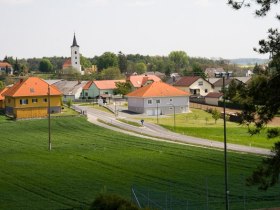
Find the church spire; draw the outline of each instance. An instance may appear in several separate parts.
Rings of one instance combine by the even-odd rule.
[[[71,47],[77,46],[78,47],[80,46],[78,45],[76,40],[75,33],[74,34],[73,43]]]

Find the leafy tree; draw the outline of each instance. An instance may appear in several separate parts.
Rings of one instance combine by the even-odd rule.
[[[115,67],[110,67],[108,68],[103,70],[100,74],[101,79],[106,80],[112,80],[121,79],[122,77],[121,73],[119,68]]]
[[[241,102],[244,104],[243,117],[243,122],[247,124],[255,123],[255,128],[249,130],[251,134],[257,133],[280,111],[280,90],[279,86],[280,76],[280,34],[277,29],[268,29],[268,36],[267,40],[259,40],[260,49],[253,48],[254,50],[262,54],[269,53],[271,58],[268,69],[268,75],[261,75],[254,77],[252,81],[245,90],[242,96]],[[272,156],[266,157],[253,173],[252,176],[247,179],[249,185],[253,185],[255,184],[259,185],[259,189],[266,189],[276,184],[279,179],[280,161],[280,142],[276,142],[272,150]],[[258,16],[265,16],[270,10],[273,5],[277,5],[280,1],[278,0],[257,0],[256,4],[261,7],[254,12]],[[229,0],[228,2],[233,8],[238,9],[242,8],[244,6],[250,6],[252,0],[244,0],[240,2]],[[268,137],[279,137],[279,133],[268,130]],[[278,14],[276,19],[280,20],[280,16]]]
[[[124,73],[127,71],[127,64],[128,66],[126,55],[125,55],[120,51],[118,55],[118,64],[121,72]]]
[[[117,195],[107,194],[101,194],[97,196],[94,201],[91,205],[90,210],[140,210],[135,205],[121,197]]]
[[[110,67],[118,67],[118,59],[117,55],[113,54],[115,53],[110,52],[106,52],[103,54],[99,57],[98,56],[97,62],[97,64],[96,62],[99,71],[104,70],[102,69],[106,69]]]
[[[73,102],[71,98],[69,98],[66,103],[69,109],[72,105],[73,103]]]
[[[122,83],[124,82],[117,82],[116,85],[117,88],[115,89],[114,93],[117,94],[125,95],[129,93],[130,91],[131,93],[132,88],[131,84],[128,82]]]
[[[187,54],[185,53],[187,52],[181,51],[172,51],[168,56],[171,62],[172,61],[174,63],[175,67],[175,70],[178,74],[182,69],[187,67],[189,63]]]
[[[51,72],[53,70],[53,66],[50,61],[49,59],[42,59],[40,62],[39,66],[39,70],[42,72]]]
[[[3,81],[0,81],[0,89],[1,91],[4,87],[5,89],[5,85]]]
[[[264,69],[259,65],[256,63],[253,69],[253,73],[257,75],[262,73]]]
[[[193,63],[192,65],[192,69],[193,75],[197,76],[201,76],[202,78],[206,78],[206,75],[205,75],[203,70],[200,64],[198,63]]]
[[[90,68],[92,65],[89,59],[88,59],[82,55],[80,55],[80,63],[82,67],[83,71],[85,68]]]
[[[135,66],[137,74],[142,74],[146,72],[147,71],[147,67],[145,63],[141,62],[138,63],[137,62]]]
[[[212,110],[212,117],[215,121],[215,123],[216,125],[217,121],[220,117],[220,113],[217,109],[213,109],[215,110]]]

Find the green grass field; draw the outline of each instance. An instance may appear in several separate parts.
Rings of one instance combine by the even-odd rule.
[[[223,120],[219,119],[216,124],[214,120],[210,114],[202,110],[196,109],[191,109],[191,113],[180,114],[176,114],[175,118],[176,126],[175,132],[187,135],[219,141],[223,141]],[[248,132],[248,130],[246,126],[231,122],[227,122],[227,139],[229,143],[233,143],[256,147],[267,148],[271,148],[278,139],[268,140],[266,136],[266,131],[264,130],[259,134],[251,136]],[[164,127],[170,130],[174,131],[174,119],[172,114],[167,117],[159,118],[159,124]],[[145,121],[156,123],[156,118],[146,118]]]
[[[26,210],[53,209],[87,209],[98,193],[106,191],[130,198],[131,193],[130,189],[133,184],[139,188],[145,188],[147,195],[164,207],[183,201],[178,209],[205,209],[206,195],[208,191],[209,209],[224,209],[224,173],[223,152],[209,149],[169,143],[160,142],[137,138],[107,130],[89,123],[82,117],[53,118],[51,122],[52,130],[52,151],[48,152],[48,121],[44,119],[37,120],[11,121],[0,120],[1,131],[0,136],[0,209]],[[230,152],[228,156],[230,201],[231,209],[248,209],[280,206],[280,186],[273,188],[266,192],[260,192],[254,187],[245,187],[244,182],[244,177],[248,176],[262,158],[254,155],[238,154]],[[145,198],[140,201],[145,202]]]

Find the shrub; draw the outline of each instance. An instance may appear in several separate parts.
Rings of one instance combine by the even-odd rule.
[[[135,205],[123,198],[117,195],[109,194],[100,194],[100,195],[96,197],[89,210],[139,210],[139,208],[135,206]]]

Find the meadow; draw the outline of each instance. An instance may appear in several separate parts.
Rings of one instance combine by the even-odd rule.
[[[159,142],[130,136],[108,130],[90,123],[83,117],[76,117],[69,117],[53,118],[51,121],[52,151],[48,151],[48,123],[47,119],[11,121],[0,116],[0,163],[1,167],[0,174],[0,209],[26,210],[53,209],[87,209],[96,196],[102,192],[115,193],[130,199],[131,195],[131,186],[134,186],[135,191],[142,203],[148,202],[143,197],[143,193],[159,205],[176,209],[206,209],[206,201],[208,201],[208,209],[224,209],[224,172],[223,151],[164,142]],[[279,186],[270,189],[266,192],[259,191],[254,187],[246,187],[245,179],[261,160],[260,156],[228,152],[230,203],[231,209],[248,209],[280,206],[280,190]]]
[[[191,109],[191,113],[176,114],[175,119],[175,132],[191,136],[203,138],[218,141],[223,141],[223,119],[218,119],[216,124],[211,114],[199,109]],[[248,133],[248,127],[244,125],[240,125],[239,123],[229,122],[228,120],[227,125],[227,142],[232,143],[239,144],[248,146],[266,148],[271,149],[274,144],[279,139],[267,139],[266,133],[266,129],[262,130],[260,134],[253,135],[253,136]],[[163,117],[159,116],[159,125],[160,125],[174,132],[174,115],[168,115],[167,117]],[[157,123],[156,118],[155,117],[151,118],[147,118],[144,120],[150,122]]]

